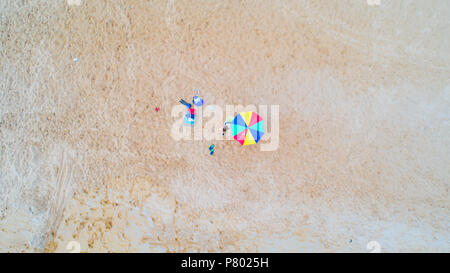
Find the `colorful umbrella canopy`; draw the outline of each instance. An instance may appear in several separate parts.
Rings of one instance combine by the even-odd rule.
[[[194,96],[193,99],[193,104],[196,106],[202,106],[203,104],[203,100],[202,98],[198,96]]]
[[[195,90],[197,93],[193,98],[193,104],[196,106],[202,106],[203,104],[203,100],[200,96],[200,91],[199,89],[195,89]]]
[[[238,141],[241,145],[245,145],[256,144],[260,139],[264,133],[264,122],[258,114],[254,112],[240,112],[234,119],[231,123],[231,132],[234,139]]]

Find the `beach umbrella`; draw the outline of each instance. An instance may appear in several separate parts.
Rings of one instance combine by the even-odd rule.
[[[194,96],[193,99],[193,104],[196,106],[202,106],[203,104],[203,100],[202,98],[198,96]]]
[[[192,101],[195,106],[199,106],[199,107],[203,105],[203,100],[200,96],[200,91],[199,89],[195,89],[195,91],[198,93],[193,97],[193,101]]]
[[[235,140],[237,140],[241,145],[245,145],[256,144],[260,139],[264,133],[264,122],[258,114],[254,112],[239,112],[236,116],[231,123],[231,133]]]

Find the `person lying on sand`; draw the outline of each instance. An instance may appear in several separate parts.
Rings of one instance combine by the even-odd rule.
[[[191,108],[193,106],[191,104],[182,99],[179,101],[179,102],[186,106],[187,108]]]
[[[226,132],[228,129],[228,124],[231,124],[233,120],[233,118],[228,118],[227,121],[224,122],[223,130],[222,135],[224,136]]]

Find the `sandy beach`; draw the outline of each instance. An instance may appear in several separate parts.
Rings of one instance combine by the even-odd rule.
[[[347,0],[287,1],[219,1],[213,0],[169,1],[75,1],[0,0],[0,252],[71,252],[67,247],[71,241],[79,242],[80,252],[368,252],[367,243],[376,241],[383,252],[449,252],[450,120],[450,46],[449,26],[450,2],[445,0],[354,1]],[[206,109],[209,105],[225,109],[225,105],[279,105],[279,145],[274,151],[260,151],[261,143],[244,147],[234,140],[176,140],[170,135],[174,121],[172,110],[183,99],[190,101],[199,89]],[[214,156],[207,148],[215,144]]]

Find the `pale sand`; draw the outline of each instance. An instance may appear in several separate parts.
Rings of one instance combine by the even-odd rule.
[[[366,1],[85,1],[79,6],[69,6],[63,1],[34,1],[0,0],[0,252],[65,251],[69,241],[79,241],[83,252],[114,251],[164,252],[169,251],[300,251],[367,252],[366,243],[377,240],[383,251],[450,251],[449,215],[450,117],[450,70],[449,1],[380,1],[380,5],[368,5]],[[169,134],[173,119],[169,114],[180,98],[189,99],[197,88],[201,89],[206,104],[280,105],[280,142],[278,151],[261,152],[258,145],[242,147],[234,141],[174,141]],[[215,155],[210,157],[208,148],[214,142]]]

